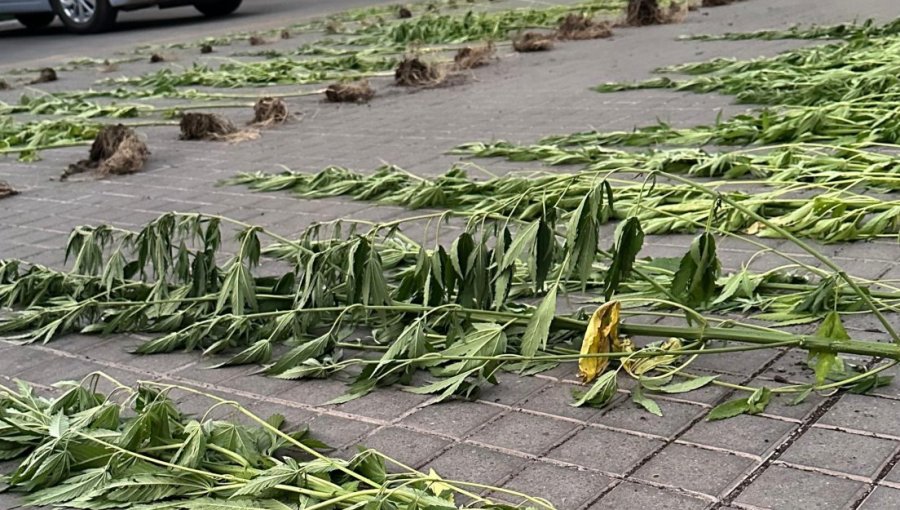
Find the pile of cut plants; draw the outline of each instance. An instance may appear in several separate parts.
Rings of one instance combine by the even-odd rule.
[[[120,508],[206,510],[214,508],[251,509],[332,508],[344,509],[372,507],[423,509],[464,507],[454,502],[455,497],[471,499],[465,508],[499,508],[498,504],[476,494],[484,487],[441,479],[435,472],[422,473],[376,451],[364,449],[350,458],[331,457],[321,452],[329,447],[312,437],[306,429],[286,430],[285,418],[279,414],[263,419],[240,405],[187,387],[148,381],[131,388],[102,373],[89,375],[82,383],[69,382],[58,384],[59,396],[46,398],[24,382],[11,387],[0,384],[3,418],[0,428],[0,457],[16,460],[17,468],[4,479],[8,491],[26,492],[26,504],[67,508]],[[186,395],[207,400],[211,409],[199,418],[181,411],[175,400]],[[501,488],[490,488],[498,494],[524,499],[530,508],[553,508],[548,502]],[[212,418],[213,412],[228,408],[244,419],[244,423]],[[99,387],[111,388],[105,394]]]

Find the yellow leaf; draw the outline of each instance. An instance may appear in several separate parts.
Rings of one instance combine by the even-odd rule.
[[[617,301],[611,301],[602,305],[593,313],[585,333],[580,353],[584,355],[610,352],[613,347],[619,348],[618,333],[618,327],[621,304]],[[601,357],[580,357],[579,362],[579,373],[583,381],[587,383],[592,381],[605,370],[609,362],[609,358]]]
[[[755,235],[759,233],[766,226],[760,222],[755,222],[749,226],[745,231],[746,234],[751,235]]]
[[[428,489],[437,497],[446,497],[442,494],[446,493],[449,501],[454,503],[454,492],[451,486],[441,481],[430,481],[428,487]],[[432,480],[443,480],[433,469],[430,468],[428,478]]]
[[[649,372],[656,368],[670,364],[676,360],[678,356],[670,355],[661,355],[652,357],[634,357],[623,361],[623,367],[631,376],[638,377]],[[670,338],[661,345],[657,347],[641,349],[642,351],[651,352],[664,352],[674,350],[680,350],[682,346],[681,340],[677,338]]]

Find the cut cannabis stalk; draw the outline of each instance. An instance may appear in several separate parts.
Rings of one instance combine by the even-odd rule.
[[[193,214],[166,214],[137,233],[107,227],[81,228],[73,233],[67,251],[74,259],[72,272],[57,273],[36,266],[22,274],[14,261],[0,265],[0,297],[7,306],[23,307],[0,323],[0,333],[18,333],[21,341],[48,341],[72,331],[99,334],[140,332],[158,335],[137,349],[144,354],[200,349],[209,354],[230,354],[221,365],[263,364],[267,374],[286,379],[324,377],[357,365],[363,369],[340,402],[361,396],[382,385],[408,384],[416,370],[428,369],[437,381],[409,391],[438,394],[442,400],[454,395],[473,396],[482,385],[495,383],[497,370],[513,367],[532,374],[564,361],[617,358],[624,368],[633,360],[656,358],[655,363],[643,362],[654,370],[718,351],[705,348],[709,339],[746,343],[727,352],[792,346],[830,355],[849,353],[889,359],[900,359],[900,345],[858,342],[831,333],[803,336],[744,327],[716,328],[693,309],[715,301],[720,268],[711,234],[700,235],[669,279],[656,282],[673,301],[643,297],[635,300],[683,308],[695,326],[679,327],[635,324],[617,319],[622,301],[610,300],[600,309],[612,311],[600,317],[610,328],[601,347],[576,348],[581,332],[594,330],[580,316],[556,315],[556,296],[569,280],[586,284],[594,266],[603,194],[589,193],[570,222],[571,234],[559,245],[552,217],[511,230],[507,226],[478,221],[451,244],[426,251],[393,234],[395,227],[377,225],[367,232],[313,226],[299,241],[290,241],[257,226]],[[641,244],[640,221],[630,217],[619,230],[610,265],[602,276],[604,292],[609,297],[642,272],[635,263]],[[259,236],[270,236],[279,242],[273,253],[293,267],[279,276],[257,277],[253,273],[264,251]],[[380,358],[342,357],[347,335],[355,326],[373,330],[373,338],[358,345],[384,352]],[[220,267],[221,222],[240,225],[237,253]],[[663,349],[656,343],[637,348],[617,333],[645,337],[682,339]],[[536,309],[517,302],[515,289],[530,288],[543,297]],[[809,301],[827,312],[828,289]],[[273,360],[274,346],[285,343],[291,349]],[[840,319],[832,312],[825,317],[839,324]]]

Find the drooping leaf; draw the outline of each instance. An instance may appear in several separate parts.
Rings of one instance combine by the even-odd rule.
[[[605,369],[609,362],[609,358],[593,356],[583,356],[590,354],[607,353],[618,347],[618,333],[619,315],[621,306],[618,301],[612,301],[599,306],[592,315],[585,332],[580,351],[582,356],[579,360],[579,375],[584,382],[590,382],[597,378]]]

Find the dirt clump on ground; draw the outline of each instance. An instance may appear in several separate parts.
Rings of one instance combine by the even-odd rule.
[[[561,21],[556,33],[557,38],[561,40],[585,40],[611,37],[613,34],[610,23],[603,21],[595,21],[590,17],[580,14],[573,13],[568,15]]]
[[[153,53],[150,57],[150,63],[160,63],[165,61],[166,60],[161,54],[157,53]]]
[[[268,42],[265,38],[258,36],[251,36],[248,40],[250,45],[253,46],[257,46],[269,44],[269,40]]]
[[[9,83],[2,79],[0,79],[0,90],[8,90],[12,89],[12,87]]]
[[[553,48],[554,44],[554,38],[552,35],[536,32],[527,32],[513,40],[513,47],[516,52],[530,52],[547,51]]]
[[[265,97],[259,99],[254,106],[254,118],[249,124],[256,126],[269,126],[275,124],[281,124],[287,121],[289,117],[289,113],[286,104],[281,98],[269,97]]]
[[[728,5],[734,2],[734,0],[702,0],[701,5],[703,7],[715,7]]]
[[[17,195],[19,192],[10,186],[6,181],[0,180],[0,199],[5,198],[12,196]]]
[[[47,67],[40,70],[38,77],[29,82],[29,84],[36,84],[52,82],[57,81],[58,77],[56,71],[52,68]]]
[[[397,17],[401,19],[406,19],[414,17],[412,12],[409,8],[405,7],[400,7],[397,13]]]
[[[326,100],[330,102],[350,102],[365,103],[372,99],[375,95],[375,91],[366,79],[352,82],[340,82],[329,85],[325,92]]]
[[[286,40],[291,39],[292,36],[290,31],[286,29],[282,29],[280,33],[280,37],[282,40]]]
[[[203,44],[200,48],[200,53],[202,54],[206,54],[213,53],[214,50],[211,44]]]
[[[228,119],[216,114],[195,112],[183,113],[180,123],[180,140],[225,141],[235,143],[258,138],[259,134],[258,130],[252,129],[239,129]]]
[[[405,57],[398,65],[395,71],[395,84],[402,86],[432,86],[437,85],[443,82],[447,76],[447,71],[442,66],[433,63],[427,62],[417,57]]]
[[[454,57],[454,67],[459,70],[481,67],[489,64],[495,53],[495,48],[493,42],[489,42],[479,46],[467,46],[459,49]]]
[[[626,19],[625,24],[629,26],[643,26],[659,24],[676,23],[681,22],[684,18],[688,10],[687,3],[672,2],[666,10],[659,7],[658,0],[629,0],[626,11]]]
[[[193,112],[188,112],[183,115],[180,122],[181,136],[181,140],[220,140],[225,138],[238,132],[238,128],[228,119],[216,114]]]
[[[72,175],[89,172],[94,172],[99,176],[131,174],[141,170],[149,156],[150,152],[146,144],[133,129],[121,124],[104,126],[98,133],[90,149],[89,158],[69,165],[60,179],[65,180]]]

